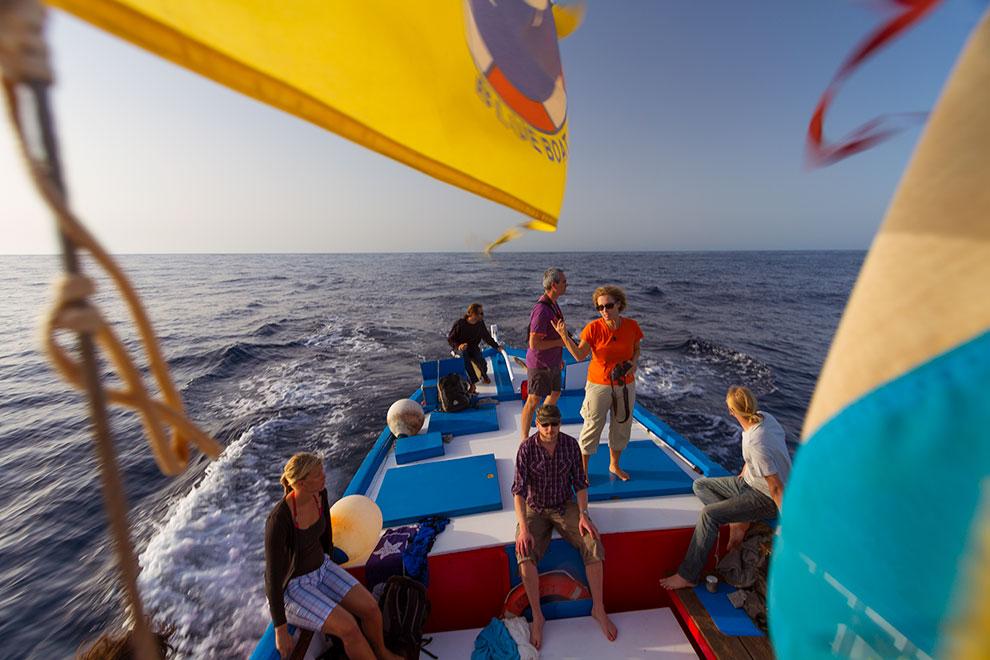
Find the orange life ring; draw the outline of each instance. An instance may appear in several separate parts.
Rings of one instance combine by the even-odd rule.
[[[581,600],[591,598],[591,593],[586,585],[564,570],[554,570],[539,574],[540,601]],[[505,600],[503,611],[503,618],[508,612],[520,617],[528,605],[529,601],[525,592],[524,586],[521,582],[509,592]]]

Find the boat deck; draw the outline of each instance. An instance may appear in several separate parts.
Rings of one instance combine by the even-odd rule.
[[[445,531],[438,537],[431,555],[514,543],[516,522],[511,487],[514,475],[515,458],[519,443],[519,419],[523,403],[517,400],[500,402],[497,407],[499,430],[454,438],[444,446],[445,455],[416,462],[420,464],[489,453],[495,454],[502,502],[501,510],[454,517]],[[700,500],[691,494],[591,502],[590,507],[593,519],[601,534],[694,527],[701,506]],[[639,422],[634,422],[632,440],[653,440],[692,479],[699,476],[672,451],[656,438]],[[367,493],[372,499],[376,498],[387,470],[397,466],[394,452],[390,452],[375,477]],[[578,437],[582,424],[566,424],[561,427],[561,432]],[[484,398],[488,394],[494,396],[493,386],[480,386],[479,395]],[[607,443],[600,449],[607,452]]]
[[[684,589],[671,593],[673,608],[691,632],[697,643],[699,653],[707,660],[773,660],[775,656],[768,637],[764,636],[728,636],[721,632],[692,589]]]
[[[546,622],[540,657],[546,660],[584,658],[665,659],[693,659],[698,656],[669,608],[658,608],[610,615],[619,630],[618,640],[610,643],[605,639],[597,622],[588,617],[579,617]],[[481,628],[433,633],[431,642],[425,648],[442,660],[470,658],[474,642]]]

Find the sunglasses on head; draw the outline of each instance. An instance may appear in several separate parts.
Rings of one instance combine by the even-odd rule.
[[[606,309],[611,310],[616,306],[616,302],[608,302],[610,303],[596,305],[596,308],[598,311],[602,311]]]

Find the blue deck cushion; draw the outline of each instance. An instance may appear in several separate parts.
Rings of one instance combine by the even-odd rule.
[[[429,380],[436,380],[445,375],[452,373],[457,373],[466,379],[468,378],[464,365],[463,359],[458,357],[452,357],[438,360],[429,360],[421,362],[421,371],[424,381]]]
[[[558,400],[557,405],[561,413],[561,420],[562,424],[572,424],[583,423],[583,418],[580,413],[584,399],[583,389],[580,393],[570,394],[563,394]],[[531,425],[535,428],[535,415]]]
[[[672,459],[651,441],[647,440],[631,441],[628,446],[622,453],[619,464],[631,477],[629,481],[622,481],[608,471],[609,453],[607,444],[602,444],[589,461],[589,475],[590,481],[589,500],[594,501],[692,493],[693,479],[676,465]]]
[[[396,439],[395,458],[397,464],[406,464],[428,458],[444,455],[442,435],[438,431]]]
[[[736,590],[736,588],[720,582],[716,593],[709,593],[704,585],[699,585],[694,588],[695,593],[721,633],[730,637],[764,636],[764,632],[760,631],[742,608],[738,609],[734,608],[728,598],[728,594]]]
[[[496,460],[494,453],[392,468],[387,470],[376,500],[383,513],[383,525],[390,526],[413,522],[429,516],[440,516],[451,517],[501,509],[502,504]]]
[[[496,404],[485,404],[462,411],[450,413],[435,411],[430,414],[428,429],[430,433],[437,432],[444,434],[451,434],[455,436],[493,431],[498,431],[499,425]]]

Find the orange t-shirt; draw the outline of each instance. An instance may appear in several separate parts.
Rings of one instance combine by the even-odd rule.
[[[604,385],[610,385],[609,373],[619,363],[632,360],[635,346],[644,336],[636,320],[622,317],[618,330],[614,331],[608,327],[604,320],[600,318],[587,324],[581,333],[581,339],[591,346],[592,357],[587,376],[589,382]],[[634,379],[634,374],[626,374],[625,383],[631,383]]]

